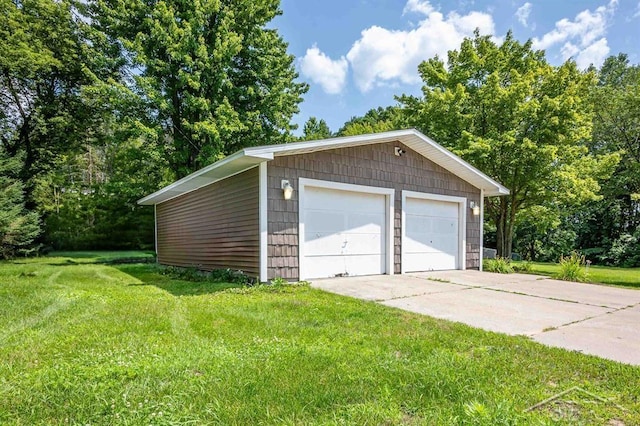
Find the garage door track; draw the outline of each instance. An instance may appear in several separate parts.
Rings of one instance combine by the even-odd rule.
[[[640,366],[640,291],[615,287],[559,281],[535,275],[513,274],[504,275],[473,271],[438,271],[388,276],[370,276],[316,280],[312,283],[313,287],[340,294],[377,302],[409,311],[458,322],[487,330],[514,335],[525,335],[543,344],[560,347]]]

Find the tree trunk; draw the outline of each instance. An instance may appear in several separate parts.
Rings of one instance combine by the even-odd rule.
[[[497,256],[499,257],[511,259],[516,210],[511,196],[507,197],[501,197],[499,204],[499,210],[496,222],[496,242]]]
[[[504,257],[506,250],[506,236],[507,208],[507,204],[505,198],[501,198],[499,202],[498,210],[498,214],[496,220],[496,241],[497,257]]]
[[[510,217],[506,225],[505,241],[506,245],[505,252],[503,256],[505,258],[510,259],[512,254],[513,237],[514,229],[514,223],[515,221]]]
[[[529,247],[529,251],[528,260],[530,261],[534,261],[536,260],[535,243],[535,238],[530,242]]]

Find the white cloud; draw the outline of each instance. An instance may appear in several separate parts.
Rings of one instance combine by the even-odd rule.
[[[528,2],[525,2],[522,6],[517,9],[515,15],[518,20],[524,27],[528,27],[528,19],[531,12],[532,6],[532,4]]]
[[[561,50],[561,54],[564,59],[569,58],[574,56],[579,53],[581,49],[577,46],[571,42],[567,42],[562,46]]]
[[[639,1],[634,14],[633,17],[634,18],[640,17],[640,1]]]
[[[411,12],[420,13],[424,15],[428,15],[435,11],[435,10],[429,1],[413,0],[408,0],[405,6],[403,11],[403,15]]]
[[[575,58],[576,62],[579,67],[584,69],[592,64],[598,67],[604,62],[610,51],[606,38],[602,38],[580,52]]]
[[[387,87],[402,84],[417,84],[421,81],[417,71],[419,63],[436,55],[446,60],[448,50],[457,49],[465,37],[472,37],[477,27],[482,35],[491,35],[497,44],[503,40],[495,35],[495,24],[491,12],[471,11],[467,13],[453,11],[445,15],[432,6],[430,0],[407,0],[402,14],[418,14],[420,21],[409,29],[390,29],[378,26],[372,26],[363,30],[346,55],[333,60],[314,44],[299,61],[301,73],[312,82],[320,85],[326,93],[337,94],[343,90],[347,82],[347,77],[350,67],[356,85],[361,92],[367,92],[377,87]],[[588,9],[577,14],[573,20],[565,18],[557,21],[553,29],[540,37],[533,39],[533,48],[538,49],[556,48],[563,60],[574,58],[579,67],[585,68],[592,64],[600,66],[610,51],[606,36],[607,30],[619,0],[610,0],[608,4],[599,7],[592,11]],[[529,19],[532,8],[531,2],[526,2],[516,10],[515,16],[522,25],[535,29]]]
[[[445,59],[448,51],[459,47],[464,37],[472,37],[474,29],[479,28],[481,34],[494,35],[495,27],[492,16],[486,13],[473,11],[463,16],[453,11],[446,16],[434,9],[428,1],[408,0],[403,12],[416,12],[424,15],[424,19],[412,30],[390,30],[377,26],[373,26],[362,31],[360,39],[355,42],[346,56],[351,66],[356,84],[362,92],[366,92],[377,86],[394,84],[398,83],[413,84],[420,82],[417,70],[419,62],[437,55]]]
[[[556,22],[554,29],[545,34],[540,38],[533,38],[533,48],[538,49],[547,49],[562,44],[560,52],[564,60],[574,57],[579,66],[586,67],[592,63],[597,66],[601,64],[609,50],[607,41],[605,37],[609,22],[615,12],[619,0],[612,0],[605,6],[601,6],[593,11],[587,9],[577,14],[574,20],[564,19]]]
[[[348,68],[348,63],[344,56],[336,60],[331,59],[314,44],[311,48],[307,49],[305,56],[299,59],[300,68],[303,75],[310,79],[313,82],[320,85],[325,92],[329,94],[337,94],[342,91],[346,83],[346,79]]]

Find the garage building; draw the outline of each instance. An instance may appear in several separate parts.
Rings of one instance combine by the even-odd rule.
[[[340,276],[391,274],[419,271],[481,268],[483,207],[485,197],[509,194],[506,188],[416,130],[411,129],[374,134],[247,148],[206,167],[140,200],[138,204],[155,206],[156,226],[156,250],[160,264],[200,268],[204,270],[223,268],[239,269],[263,281],[278,277],[295,280]]]

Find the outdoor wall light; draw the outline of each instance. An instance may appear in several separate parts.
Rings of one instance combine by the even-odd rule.
[[[289,181],[290,180],[282,180],[281,183],[281,187],[283,191],[284,199],[286,200],[290,200],[292,196],[294,189],[291,185]]]
[[[470,201],[469,206],[472,210],[474,216],[478,216],[480,213],[480,206],[474,201]]]

